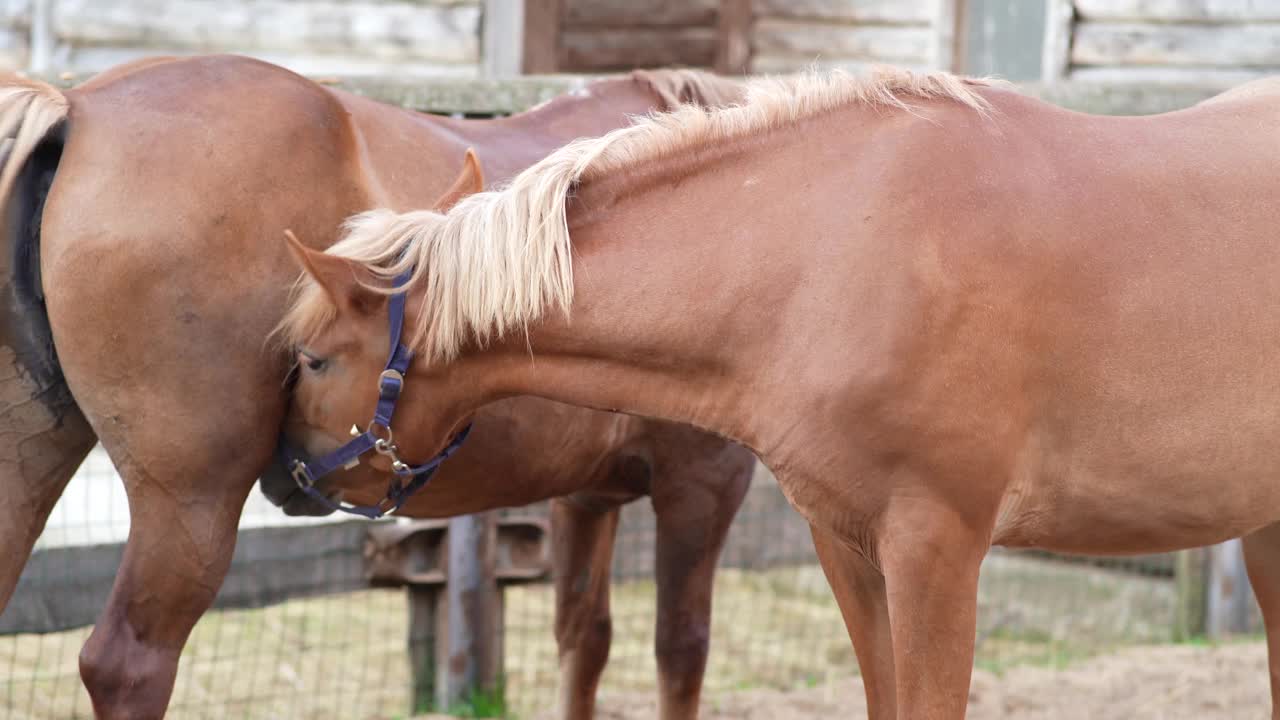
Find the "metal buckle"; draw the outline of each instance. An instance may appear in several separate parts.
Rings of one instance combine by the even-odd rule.
[[[295,459],[292,463],[290,473],[295,482],[298,487],[304,489],[314,487],[314,482],[309,473],[305,463],[300,460]]]
[[[376,507],[381,514],[382,517],[391,517],[397,510],[395,503],[390,497],[385,497],[377,503]]]

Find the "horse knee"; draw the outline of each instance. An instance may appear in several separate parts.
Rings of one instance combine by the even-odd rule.
[[[160,718],[164,716],[176,676],[178,658],[175,654],[146,648],[127,632],[112,632],[101,622],[82,648],[79,658],[80,675],[92,701],[96,717],[105,720],[120,718],[139,719]]]
[[[584,630],[580,646],[586,655],[598,659],[602,662],[607,659],[612,639],[612,622],[610,616],[606,615],[592,620]]]
[[[704,623],[682,623],[675,627],[659,628],[655,644],[655,654],[660,671],[670,681],[678,682],[684,689],[691,690],[699,686],[709,650],[709,626]]]
[[[562,653],[570,651],[577,651],[582,655],[596,656],[602,654],[607,655],[612,640],[612,618],[607,614],[598,616],[582,621],[565,623],[556,628],[556,639]]]

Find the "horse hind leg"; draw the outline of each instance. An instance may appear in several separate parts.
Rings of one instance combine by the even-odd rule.
[[[0,498],[0,547],[6,548],[0,566],[0,611],[7,605],[35,542],[43,530],[49,514],[72,476],[96,441],[93,431],[65,391],[65,387],[42,388],[24,368],[10,348],[0,344]]]
[[[1242,539],[1247,572],[1262,613],[1266,630],[1273,720],[1280,720],[1280,522],[1255,531]]]
[[[135,442],[127,452],[122,445],[104,439],[126,484],[132,521],[130,534],[110,597],[80,655],[80,671],[98,718],[163,718],[174,685],[179,657],[190,631],[212,603],[230,565],[240,513],[259,466],[265,462],[263,455],[219,468],[217,476]]]
[[[551,504],[555,601],[555,633],[560,659],[560,684],[557,716],[563,720],[588,720],[594,716],[595,700],[598,684],[608,658],[612,632],[609,597],[612,555],[621,508],[616,506],[603,510],[576,501],[572,498],[556,498]]]

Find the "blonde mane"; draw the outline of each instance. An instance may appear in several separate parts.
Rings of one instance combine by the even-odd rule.
[[[521,173],[505,189],[475,194],[461,201],[446,216],[429,210],[403,213],[380,209],[355,216],[347,222],[343,239],[327,251],[363,265],[384,282],[412,268],[405,291],[421,291],[421,304],[412,333],[411,346],[430,363],[451,361],[469,341],[484,344],[515,329],[524,330],[551,309],[568,314],[573,298],[573,272],[565,200],[576,184],[604,174],[679,154],[700,146],[783,127],[834,109],[858,103],[910,111],[909,100],[949,100],[985,115],[990,105],[975,89],[988,83],[944,74],[918,74],[895,69],[883,69],[859,78],[838,71],[751,82],[744,103],[716,110],[685,104],[670,112],[653,115],[597,138],[586,138],[568,144]],[[286,339],[300,343],[318,332],[334,317],[333,307],[312,282],[305,282],[280,328]]]

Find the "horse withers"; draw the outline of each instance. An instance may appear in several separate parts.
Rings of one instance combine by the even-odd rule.
[[[408,341],[418,354],[406,375],[395,427],[408,462],[431,458],[484,403],[516,393],[692,424],[752,447],[808,522],[858,656],[873,719],[963,717],[973,657],[979,565],[991,544],[1097,554],[1169,551],[1243,536],[1249,568],[1268,629],[1274,708],[1280,682],[1280,445],[1280,245],[1274,237],[1280,224],[1280,81],[1261,81],[1184,111],[1142,118],[1098,117],[1069,112],[981,81],[887,70],[858,80],[835,74],[755,84],[742,107],[710,111],[686,108],[556,151],[498,191],[472,195],[444,213],[376,211],[355,217],[331,252],[310,257],[312,291],[297,299],[282,329],[331,371],[300,376],[287,427],[320,446],[338,442],[384,363],[387,297],[406,296]],[[364,314],[335,309],[328,297],[364,306]]]
[[[271,462],[288,398],[282,382],[293,359],[264,341],[284,311],[298,270],[277,236],[289,227],[318,249],[333,242],[343,217],[371,207],[426,207],[447,190],[468,145],[478,148],[492,177],[506,178],[579,135],[594,135],[629,123],[631,117],[684,102],[731,103],[741,92],[736,84],[693,71],[655,71],[595,82],[527,113],[496,120],[459,120],[407,112],[314,83],[283,69],[243,57],[156,58],[122,66],[64,93],[42,83],[11,77],[0,83],[0,125],[8,138],[0,180],[6,217],[0,255],[0,350],[12,372],[0,376],[0,468],[6,501],[0,505],[0,603],[7,602],[35,539],[66,482],[97,439],[120,470],[129,498],[132,526],[113,592],[81,655],[81,672],[99,718],[155,718],[165,713],[181,649],[192,627],[213,600],[230,561],[241,507],[255,480]],[[513,485],[551,483],[546,474],[559,469],[577,476],[557,487],[600,488],[622,468],[638,494],[663,486],[659,472],[683,477],[725,470],[720,479],[679,483],[654,501],[671,546],[699,548],[659,572],[670,606],[706,602],[719,527],[732,517],[742,477],[730,468],[731,445],[671,425],[589,421],[586,412],[515,403],[478,426],[473,441],[527,431],[526,411],[600,437],[554,437],[555,443],[500,467],[525,463],[545,474],[509,478]],[[607,641],[600,563],[607,559],[615,506],[587,492],[583,502],[556,503],[573,578],[589,577],[590,590],[559,602],[562,655],[575,658],[563,692],[588,707]],[[673,708],[696,701],[699,646],[693,643],[667,673]],[[442,482],[427,497],[459,510],[478,500]],[[497,504],[517,496],[495,479],[478,486]],[[576,445],[582,466],[549,462],[564,442]],[[268,481],[267,490],[299,512],[308,506],[280,495]],[[517,442],[512,450],[532,450],[537,442]]]

